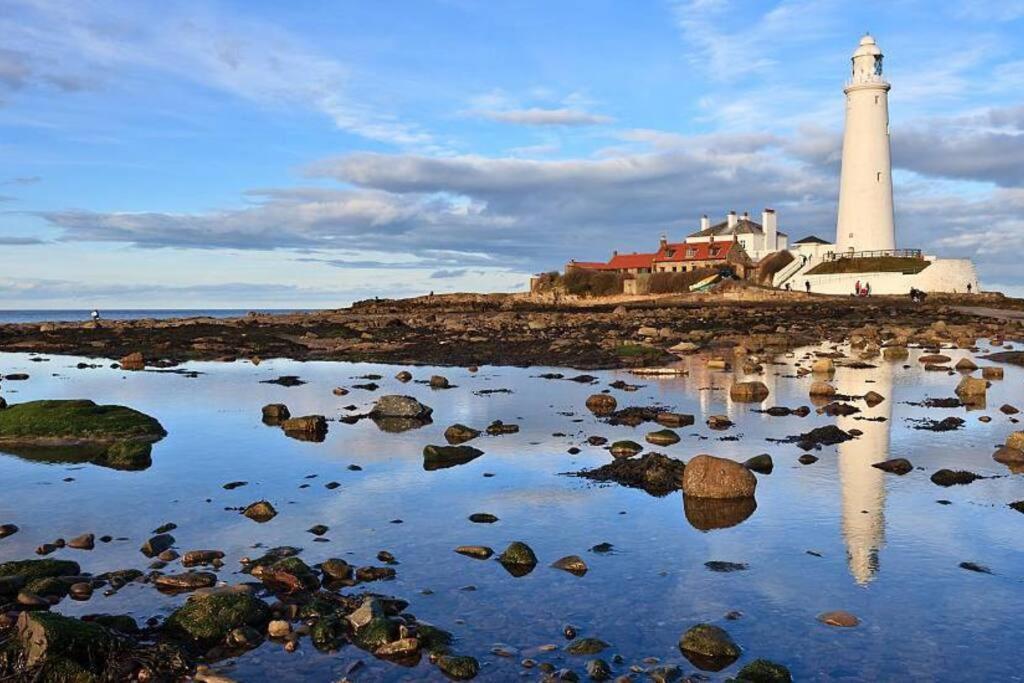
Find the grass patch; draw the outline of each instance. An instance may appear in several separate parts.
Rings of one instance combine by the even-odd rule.
[[[625,344],[616,348],[616,354],[621,357],[626,358],[656,358],[662,356],[662,350],[649,346],[637,344]]]
[[[920,258],[887,256],[885,257],[865,257],[843,258],[822,263],[809,270],[806,275],[847,274],[881,272],[895,272],[905,274],[916,274],[922,271],[930,265],[929,261]]]
[[[107,441],[118,441],[128,439],[155,439],[165,436],[166,432],[156,419],[127,407],[115,405],[98,405],[90,400],[39,400],[12,405],[0,411],[0,442],[7,440],[66,437],[86,440]]]

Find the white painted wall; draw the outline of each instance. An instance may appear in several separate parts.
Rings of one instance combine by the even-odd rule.
[[[794,278],[790,285],[793,289],[803,291],[805,281],[810,281],[812,293],[843,295],[852,295],[855,291],[855,285],[859,280],[862,285],[870,284],[872,294],[884,295],[907,295],[912,287],[927,292],[954,292],[965,293],[969,283],[973,292],[979,292],[979,284],[976,271],[972,262],[965,259],[936,259],[930,257],[931,265],[916,275],[906,275],[898,273],[862,273],[827,275],[802,275]]]

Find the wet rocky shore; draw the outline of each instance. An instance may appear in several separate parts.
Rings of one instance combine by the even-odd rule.
[[[978,305],[982,297],[948,297],[917,305],[902,297],[844,298],[775,293],[750,296],[699,295],[622,303],[554,304],[513,295],[454,295],[360,302],[346,309],[292,314],[258,314],[232,319],[205,318],[0,325],[0,351],[50,353],[121,359],[138,353],[147,364],[171,365],[185,361],[282,358],[460,366],[487,365],[520,366],[542,365],[592,369],[656,365],[675,359],[668,349],[685,352],[731,348],[740,343],[753,352],[778,351],[823,341],[840,341],[865,325],[898,327],[913,335],[940,320],[951,325],[969,325],[976,336],[1005,334],[1021,329],[1018,320],[1000,321],[966,312],[965,305]],[[1020,301],[997,298],[986,305],[1019,309]]]
[[[943,644],[998,638],[1006,615],[1024,605],[1017,574],[1024,452],[1018,318],[979,317],[949,301],[921,307],[896,300],[648,303],[616,308],[517,308],[513,299],[484,298],[365,303],[340,312],[237,319],[4,327],[5,354],[0,384],[0,463],[8,495],[0,504],[0,680],[64,681],[401,680],[609,680],[782,682],[813,677],[941,677],[920,654],[890,653],[887,642],[909,629],[904,617],[931,623],[933,592],[954,591],[977,621],[946,605],[930,636]],[[885,542],[887,494],[890,519],[943,520],[955,541],[943,544],[921,523],[927,543],[896,538],[886,556],[894,574],[878,574]],[[553,372],[493,367],[504,342],[516,363],[575,367]],[[282,354],[298,361],[372,359],[385,367],[271,360]],[[997,679],[1006,672],[995,662],[971,660],[980,674]],[[166,367],[196,359],[247,361]],[[596,368],[644,367],[614,374]]]

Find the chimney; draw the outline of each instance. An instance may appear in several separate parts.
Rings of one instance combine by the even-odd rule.
[[[764,249],[774,251],[778,249],[778,239],[776,215],[773,209],[769,208],[765,208],[762,215],[762,223],[765,242]]]
[[[730,211],[727,217],[727,226],[730,230],[736,227],[737,223],[737,215],[735,211]]]
[[[664,250],[667,246],[667,235],[663,233],[660,237],[659,244],[659,249]]]
[[[745,220],[749,220],[749,212],[745,211],[742,216],[742,219]]]
[[[617,250],[613,250],[613,257],[614,257],[618,255],[618,251]]]
[[[709,218],[705,213],[701,218],[700,225],[700,229],[702,232],[708,230],[710,226]]]

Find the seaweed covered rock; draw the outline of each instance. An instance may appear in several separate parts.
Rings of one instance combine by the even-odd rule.
[[[292,594],[306,590],[311,591],[320,588],[320,581],[312,569],[298,557],[293,556],[276,561],[270,565],[259,566],[253,570],[252,574],[261,580],[268,588],[276,593]]]
[[[92,680],[94,672],[102,671],[105,662],[119,644],[118,639],[108,630],[97,623],[91,623],[49,612],[23,612],[18,619],[16,627],[16,644],[23,658],[23,665],[30,669],[38,667],[42,675],[42,680],[61,680],[64,675],[74,673],[74,677],[65,680]]]
[[[764,659],[757,659],[750,662],[740,669],[736,677],[737,683],[791,683],[792,676],[789,670],[783,665]]]
[[[685,467],[683,462],[658,453],[648,453],[638,458],[621,458],[598,468],[576,472],[576,476],[598,481],[612,481],[631,488],[639,488],[655,496],[664,496],[680,488],[682,484],[682,477]]]
[[[0,412],[0,450],[33,459],[55,462],[89,462],[117,469],[143,469],[150,465],[151,444],[165,436],[166,432],[156,419],[133,409],[116,405],[98,405],[90,400],[38,400],[12,405]]]
[[[7,577],[19,577],[27,583],[36,579],[66,576],[75,576],[81,573],[79,564],[72,561],[53,559],[30,559],[0,563],[0,578]]]
[[[221,643],[232,629],[247,626],[262,631],[270,618],[270,610],[265,602],[245,591],[239,590],[223,590],[192,596],[185,604],[170,615],[162,627],[164,635],[200,649],[208,649]]]
[[[449,655],[440,655],[435,660],[435,665],[441,670],[444,675],[453,680],[469,680],[475,677],[479,671],[479,662],[474,658],[469,656]]]

